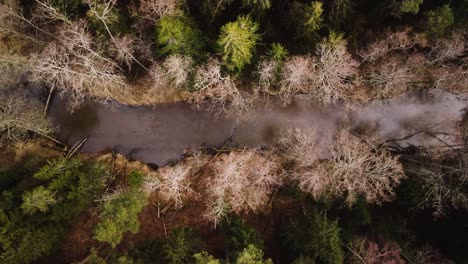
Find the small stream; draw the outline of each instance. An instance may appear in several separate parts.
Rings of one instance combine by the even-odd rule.
[[[166,104],[155,107],[133,107],[114,104],[109,106],[89,101],[72,114],[67,111],[64,100],[56,97],[51,105],[49,115],[59,130],[58,138],[70,145],[85,137],[89,138],[81,151],[88,153],[96,153],[114,150],[133,159],[161,166],[172,160],[179,159],[185,149],[207,146],[221,146],[231,137],[234,146],[255,146],[272,144],[276,135],[283,129],[298,125],[312,127],[325,136],[334,131],[348,117],[352,128],[386,139],[401,138],[419,129],[429,128],[437,134],[438,139],[422,134],[397,143],[401,146],[416,145],[438,145],[441,139],[451,144],[457,141],[456,125],[462,117],[468,104],[467,96],[450,94],[436,89],[429,94],[408,96],[384,101],[375,101],[365,106],[347,108],[336,106],[320,109],[303,100],[299,100],[294,104],[285,108],[276,106],[266,109],[257,109],[249,121],[237,121],[223,117],[217,117],[207,111],[196,109],[185,103]]]

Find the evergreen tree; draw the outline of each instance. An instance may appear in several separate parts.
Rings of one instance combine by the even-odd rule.
[[[220,49],[220,53],[224,64],[228,70],[238,73],[242,71],[245,66],[251,62],[257,43],[260,38],[258,32],[259,28],[259,24],[253,21],[250,16],[240,15],[235,22],[229,22],[223,26],[217,42]]]
[[[239,255],[235,263],[238,264],[273,264],[272,260],[270,259],[266,259],[266,261],[263,257],[264,254],[262,250],[257,248],[253,245],[248,245]]]
[[[426,13],[427,21],[427,30],[429,34],[433,34],[439,36],[443,35],[446,32],[447,28],[453,25],[455,21],[454,15],[450,6],[447,4],[435,9],[437,10],[432,10]]]
[[[101,242],[107,242],[114,248],[120,243],[125,232],[129,231],[133,234],[137,233],[139,229],[139,224],[138,215],[142,210],[146,202],[146,195],[139,190],[130,190],[121,195],[116,198],[105,203],[102,211],[100,214],[100,221],[97,225],[94,231],[94,237]]]
[[[159,46],[158,55],[163,56],[174,54],[188,55],[195,59],[199,59],[203,57],[204,47],[205,45],[203,39],[202,33],[195,25],[192,20],[184,16],[166,16],[156,22],[156,44]]]
[[[47,189],[43,186],[39,186],[33,190],[24,194],[23,195],[23,203],[21,207],[26,214],[33,214],[39,211],[40,212],[44,213],[48,211],[50,206],[57,202],[55,195],[52,191]]]
[[[403,1],[400,6],[400,12],[403,13],[407,13],[416,14],[419,12],[419,8],[420,6],[423,2],[423,0],[403,0]]]

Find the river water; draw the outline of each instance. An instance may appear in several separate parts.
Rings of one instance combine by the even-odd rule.
[[[155,107],[133,107],[115,104],[109,106],[94,102],[87,102],[72,114],[66,111],[65,102],[59,98],[54,99],[49,115],[59,129],[58,138],[69,144],[73,144],[84,137],[88,138],[81,152],[96,153],[113,150],[134,159],[161,166],[172,160],[179,159],[185,149],[207,146],[221,146],[231,137],[234,146],[255,146],[272,144],[276,135],[283,129],[295,126],[309,126],[317,130],[319,134],[325,136],[331,133],[346,121],[355,129],[386,139],[401,138],[420,129],[430,129],[438,138],[422,134],[397,143],[401,146],[416,145],[437,145],[443,141],[450,144],[457,143],[456,125],[461,119],[468,104],[467,96],[452,94],[438,90],[423,95],[407,96],[386,101],[375,101],[363,106],[348,107],[336,106],[320,109],[303,100],[299,100],[294,104],[285,108],[275,106],[265,109],[256,109],[249,121],[237,121],[228,118],[216,116],[205,111],[196,109],[185,103],[168,104]]]

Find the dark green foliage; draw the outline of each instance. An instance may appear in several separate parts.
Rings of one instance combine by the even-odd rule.
[[[416,14],[419,12],[419,8],[420,6],[423,2],[423,0],[403,0],[400,7],[400,11],[403,13],[407,13]]]
[[[267,51],[267,56],[274,60],[279,64],[281,64],[286,58],[289,54],[288,50],[281,44],[279,43],[272,43],[270,48],[268,52]]]
[[[80,6],[82,2],[81,0],[49,0],[49,2],[53,7],[58,9],[59,11],[67,16],[71,16],[77,13],[78,9]]]
[[[434,10],[432,10],[426,13],[427,21],[427,30],[429,34],[433,34],[439,36],[443,35],[449,27],[453,25],[455,21],[454,15],[450,6],[446,4]]]
[[[136,245],[133,251],[132,255],[137,261],[137,263],[143,263],[161,264],[165,263],[163,259],[164,258],[162,250],[164,243],[165,242],[159,239],[153,240],[146,240]]]
[[[156,35],[155,40],[158,47],[157,54],[160,56],[164,56],[174,54],[178,54],[187,55],[197,60],[203,58],[205,46],[202,33],[191,19],[185,16],[166,16],[156,22]]]
[[[55,197],[55,193],[48,189],[43,186],[39,186],[33,190],[23,194],[23,203],[21,207],[26,214],[33,214],[39,211],[40,212],[44,213],[48,211],[50,206],[54,205],[57,201]]]
[[[102,211],[100,214],[100,221],[97,225],[94,231],[94,235],[95,239],[101,242],[107,242],[114,248],[120,243],[123,237],[124,233],[128,231],[135,235],[138,232],[140,223],[139,224],[138,215],[142,210],[146,202],[147,196],[141,191],[137,189],[132,189],[105,203]]]
[[[320,40],[320,36],[319,31],[323,25],[323,16],[324,10],[322,1],[312,1],[308,4],[296,1],[292,3],[292,8],[291,12],[294,19],[292,20],[294,24],[295,30],[295,38],[304,41],[306,41],[306,45],[312,50],[314,44]]]
[[[82,162],[78,159],[72,159],[58,158],[60,159],[55,159],[47,162],[47,165],[43,167],[37,172],[34,174],[34,178],[45,181],[50,180],[56,177],[60,176],[65,178],[69,178],[68,174],[73,173],[78,167],[82,166]],[[60,175],[64,174],[64,176]]]
[[[105,169],[100,164],[87,164],[75,159],[59,159],[50,162],[35,174],[34,178],[39,178],[42,184],[36,187],[30,185],[34,179],[26,177],[8,191],[4,191],[0,200],[0,245],[1,250],[0,259],[2,263],[29,263],[44,255],[49,254],[56,249],[63,235],[66,226],[72,218],[85,209],[89,207],[96,197],[102,192],[104,180],[107,174]],[[28,187],[34,189],[26,189]]]
[[[255,229],[245,224],[244,220],[238,215],[233,215],[230,219],[223,224],[222,228],[224,232],[225,241],[227,249],[232,252],[236,252],[240,251],[248,246],[248,245],[252,245],[259,249],[263,249],[264,245],[263,240],[260,239]]]
[[[260,35],[258,34],[259,24],[253,21],[250,16],[240,15],[235,22],[230,22],[221,27],[220,34],[217,42],[223,62],[227,69],[232,72],[239,73],[243,70],[246,65],[250,64],[256,48],[257,43],[260,39]]]
[[[100,36],[108,38],[110,33],[114,36],[122,34],[127,32],[129,24],[127,18],[114,6],[108,7],[104,1],[95,0],[91,0],[91,4],[94,8],[93,7],[94,13],[91,9],[86,13],[87,17],[91,24],[91,26],[96,32]]]
[[[144,174],[142,172],[138,171],[132,171],[128,176],[128,185],[132,187],[136,187],[136,188],[140,187],[143,181]]]
[[[353,9],[353,2],[350,0],[333,0],[332,4],[331,5],[331,9],[329,18],[332,28],[336,29],[340,29],[344,24],[349,22],[352,14],[353,14],[354,10]]]
[[[163,246],[163,253],[166,263],[173,264],[177,264],[194,263],[193,255],[202,250],[203,244],[198,233],[195,230],[187,228],[179,228],[172,230],[171,234]]]
[[[220,261],[216,259],[212,256],[207,253],[206,251],[202,251],[202,252],[194,254],[195,264],[220,264]]]
[[[272,260],[271,259],[267,259],[265,260],[263,256],[264,255],[263,250],[262,250],[258,248],[253,245],[248,245],[245,249],[240,252],[235,263],[238,264],[273,264]]]
[[[324,212],[320,212],[314,209],[303,218],[298,221],[293,221],[287,230],[284,234],[284,245],[290,249],[297,256],[301,255],[313,259],[322,263],[338,264],[344,262],[344,253],[342,249],[342,242],[340,236],[340,229],[338,226],[338,222],[329,220]]]

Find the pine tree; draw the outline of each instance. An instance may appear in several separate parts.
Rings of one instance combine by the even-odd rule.
[[[245,66],[251,62],[257,43],[260,38],[258,32],[259,28],[259,24],[253,21],[250,16],[240,15],[235,22],[229,22],[223,26],[217,42],[220,49],[220,53],[224,64],[228,70],[238,73],[242,71]]]

